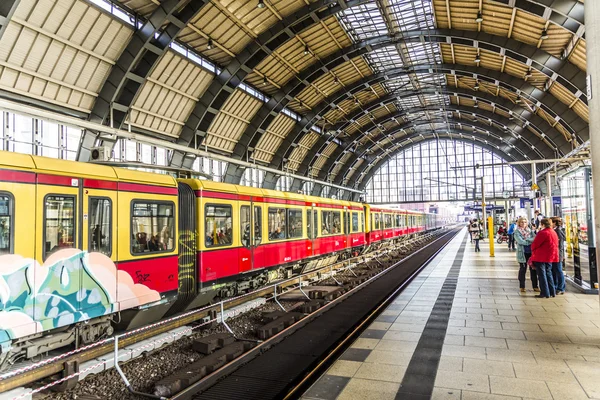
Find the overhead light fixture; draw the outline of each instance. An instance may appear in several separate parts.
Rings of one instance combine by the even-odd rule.
[[[478,64],[479,63],[481,62],[481,59],[479,54],[477,54],[475,58],[474,62]]]
[[[309,55],[310,53],[310,51],[308,45],[305,45],[304,50],[304,55]]]
[[[207,47],[208,50],[211,50],[213,47],[213,42],[211,38],[208,38]]]
[[[525,76],[525,78],[531,78],[532,76],[532,72],[530,68],[526,73]]]
[[[359,99],[355,97],[354,99],[354,103],[357,105],[360,105]]]
[[[540,38],[543,40],[545,40],[549,38],[548,34],[547,29],[544,28],[542,31],[542,33]]]
[[[479,23],[483,22],[483,16],[481,11],[478,11],[477,16],[475,20],[475,22]]]
[[[480,86],[478,81],[477,80],[474,86],[474,90],[479,90]]]
[[[263,79],[263,86],[266,85],[267,85],[268,81],[266,76],[264,76]]]
[[[478,102],[475,102],[474,105],[475,108],[478,108]]]
[[[337,76],[334,76],[334,80],[333,80],[335,84],[339,84],[339,80]]]
[[[515,100],[515,104],[519,104],[521,103],[521,99],[518,95]]]
[[[258,0],[257,8],[261,9],[265,8],[265,5],[264,0]]]

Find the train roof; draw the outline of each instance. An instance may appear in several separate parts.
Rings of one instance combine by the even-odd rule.
[[[300,201],[307,203],[339,205],[356,208],[362,208],[364,204],[343,200],[337,200],[326,198],[273,190],[245,186],[199,179],[181,179],[191,186],[195,190],[205,190],[218,192],[233,193],[251,196]]]
[[[26,171],[56,175],[71,176],[132,183],[149,184],[172,187],[176,187],[177,183],[175,179],[168,175],[139,171],[103,165],[42,157],[4,151],[0,151],[0,168],[15,169]]]

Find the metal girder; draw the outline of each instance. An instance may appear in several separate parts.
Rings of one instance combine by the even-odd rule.
[[[7,27],[10,21],[20,2],[20,0],[2,0],[0,3],[0,38],[1,38]]]
[[[372,175],[378,170],[380,165],[399,152],[412,146],[402,146],[386,155],[381,151],[368,157],[368,162],[364,162],[354,173],[353,176],[356,182],[355,188],[364,189],[364,187]],[[426,140],[429,138],[435,139],[438,137],[451,137],[444,131],[438,131],[434,132],[430,130],[425,130],[422,132],[417,132],[409,136],[398,139],[402,141],[413,138],[413,142],[418,142]],[[478,146],[486,148],[494,153],[501,154],[504,159],[516,161],[524,160],[524,157],[515,156],[515,152],[509,155],[504,151],[492,146],[497,145],[494,140],[490,140],[486,136],[486,140],[492,144],[487,144],[483,142],[476,142]],[[521,165],[514,168],[522,170],[522,175],[526,178],[530,176],[531,172],[527,166]],[[472,140],[456,137],[460,132],[455,130],[453,133],[451,130],[452,139],[473,142]],[[372,166],[369,172],[361,177],[362,172],[369,166]],[[472,135],[469,133],[461,132],[464,134]]]
[[[499,0],[499,2],[509,5],[513,2],[515,7],[534,14],[549,20],[565,28],[574,33],[578,31],[580,26],[584,26],[584,4],[576,0]]]
[[[444,123],[449,122],[449,126],[459,125],[463,125],[465,129],[474,127],[480,130],[487,131],[501,137],[506,136],[514,140],[513,135],[507,134],[512,130],[506,131],[494,125],[489,125],[487,119],[480,115],[477,116],[484,120],[471,121],[467,121],[453,117],[447,118],[440,117],[432,120],[412,121],[407,122],[391,129],[386,130],[385,135],[375,138],[377,143],[404,130],[409,130],[421,126],[433,123]],[[358,155],[376,146],[376,144],[370,143],[359,147],[351,145],[348,140],[343,146],[338,146],[328,159],[319,172],[318,179],[325,180],[329,177],[335,165],[339,163],[342,157],[349,152]],[[402,117],[406,113],[397,113],[378,120],[375,124],[384,123],[392,119]],[[344,171],[352,165],[355,159],[351,157],[339,170]],[[528,145],[523,153],[528,154],[532,153],[532,148]],[[544,152],[544,155],[550,156],[554,156],[553,152]],[[501,147],[515,144],[502,142]],[[522,149],[520,147],[516,147],[518,152]],[[306,173],[303,171],[297,171],[300,173]],[[317,157],[312,160],[316,161]]]
[[[245,157],[247,147],[255,147],[259,140],[261,135],[276,116],[293,98],[325,73],[355,57],[366,54],[374,50],[396,44],[400,41],[413,42],[429,41],[433,42],[462,44],[502,53],[512,57],[521,62],[532,60],[539,66],[538,70],[551,77],[557,74],[556,79],[567,87],[572,87],[574,94],[579,86],[585,86],[585,75],[576,67],[567,61],[559,59],[537,48],[512,39],[477,32],[441,29],[431,31],[413,31],[404,33],[402,38],[383,36],[367,40],[338,51],[301,72],[298,79],[294,79],[283,88],[275,93],[259,110],[255,115],[240,138],[233,151],[234,156]],[[239,182],[243,171],[233,166],[227,175],[231,182]],[[577,79],[578,86],[574,86],[565,78],[561,74],[564,70],[569,73],[568,79]]]
[[[569,152],[571,146],[569,142],[566,142],[562,134],[550,126],[544,130],[539,127],[548,122],[527,110],[523,115],[514,114],[516,119],[514,121],[506,120],[504,125],[509,127],[514,126],[519,128],[517,133],[528,138],[534,136],[531,132],[515,121],[519,120],[526,120],[537,131],[541,134],[543,133],[555,142],[561,142],[563,145],[559,148],[564,152]],[[491,96],[481,92],[467,92],[462,89],[458,89],[454,91],[436,91],[443,95],[456,95],[471,99],[476,99],[482,103],[494,104],[500,108],[506,109],[508,105],[513,105],[509,101]],[[344,151],[353,144],[362,134],[374,128],[377,124],[384,123],[394,117],[401,117],[408,112],[404,109],[402,112],[387,116],[380,120],[368,124],[364,126],[357,132],[348,138],[341,139],[345,147]],[[374,102],[370,105],[365,106],[361,112],[348,116],[350,120],[355,119],[378,107],[382,104],[388,104],[396,100],[399,96],[389,95]],[[497,121],[498,119],[505,120],[500,115],[471,107],[464,107],[465,113],[471,115],[476,112],[480,115],[485,114],[487,120]],[[323,136],[324,142],[320,146],[314,145],[306,155],[305,160],[314,160],[315,155],[323,149],[331,141],[332,137]],[[345,122],[331,129],[338,131],[343,130],[349,126],[350,122]],[[417,91],[411,91],[400,98],[411,97],[417,95]],[[435,89],[425,89],[421,93],[435,93]],[[423,108],[417,108],[410,111],[417,113],[425,109]],[[431,109],[436,110],[442,108],[434,105]],[[301,174],[306,172],[304,170],[298,170]],[[310,163],[306,167],[307,172],[310,167]],[[447,108],[452,112],[456,109]]]
[[[197,135],[202,139],[216,115],[229,96],[255,67],[281,45],[315,24],[339,12],[344,8],[334,0],[319,0],[309,4],[291,15],[276,23],[260,35],[240,52],[213,80],[207,90],[195,107],[182,130],[178,143],[189,145],[193,144]],[[354,0],[346,2],[347,7],[352,7],[368,2],[368,0]]]
[[[168,0],[160,4],[140,29],[136,30],[130,41],[112,69],[96,100],[90,116],[90,121],[103,123],[108,122],[112,123],[113,127],[121,128],[132,104],[140,88],[156,63],[168,49],[171,43],[197,12],[206,4],[208,0]],[[111,106],[112,108],[112,122],[111,119]]]
[[[321,102],[312,112],[306,114],[303,118],[301,122],[297,124],[280,146],[277,152],[278,156],[274,157],[271,163],[271,167],[278,167],[284,157],[288,158],[295,144],[300,140],[303,134],[309,131],[313,124],[317,122],[320,115],[324,114],[331,109],[331,104],[336,104],[344,99],[365,88],[365,84],[373,85],[395,77],[418,71],[426,72],[435,67],[439,73],[451,73],[459,75],[470,76],[473,74],[478,74],[479,79],[493,80],[498,78],[503,79],[509,82],[514,78],[504,76],[507,75],[498,72],[485,70],[481,68],[469,67],[462,67],[462,72],[454,69],[447,65],[435,66],[424,65],[415,67],[411,72],[400,68],[367,77],[348,86],[342,91],[338,91],[325,101]],[[534,95],[532,99],[535,103],[543,106],[545,93],[538,90],[525,83],[522,94],[529,90]],[[566,111],[562,115],[575,118],[580,121],[581,130],[577,133],[587,135],[587,124],[578,116],[574,117]],[[380,98],[372,103],[370,106],[374,107],[381,103]],[[487,71],[489,75],[481,75],[481,73]],[[512,87],[507,82],[505,86]],[[540,99],[536,96],[541,94]],[[588,139],[583,136],[582,140]],[[357,114],[363,112],[361,109]],[[572,110],[569,112],[574,114]]]
[[[359,182],[353,186],[360,190],[364,190],[364,188],[373,174],[378,171],[383,163],[400,152],[410,148],[421,142],[436,140],[440,138],[446,138],[461,142],[474,143],[479,146],[502,156],[505,160],[514,161],[521,161],[525,159],[518,153],[508,154],[502,150],[498,150],[495,146],[497,141],[486,137],[484,140],[488,140],[487,144],[482,141],[476,141],[459,136],[460,133],[469,136],[473,135],[469,132],[463,132],[455,130],[449,133],[445,130],[441,131],[433,131],[428,129],[416,132],[408,136],[399,139],[395,142],[409,140],[412,142],[408,145],[400,147],[392,151],[387,155],[381,155],[382,153],[371,155],[362,155],[365,160],[353,174],[351,180]],[[519,166],[518,168],[524,177],[528,177],[531,171],[524,166]],[[360,176],[371,164],[375,164],[365,176]],[[345,176],[339,176],[334,181],[343,181]],[[347,192],[345,198],[350,198],[351,194]]]
[[[101,89],[89,117],[90,121],[102,123],[107,123],[116,128],[122,127],[130,111],[134,101],[146,79],[156,64],[167,50],[172,42],[198,11],[206,4],[208,0],[167,0],[157,7],[141,28],[136,30],[125,49],[112,68],[108,77]],[[78,152],[78,160],[86,162],[89,157],[89,149],[94,144],[96,137],[95,133],[86,131],[82,138],[81,146]]]
[[[447,119],[441,118],[432,123],[450,121],[456,125],[461,124],[466,127],[475,126],[479,129],[489,132],[501,137],[507,135],[505,131],[495,126],[491,126],[478,122],[473,122],[452,118]],[[342,149],[340,145],[329,158],[328,162],[324,165],[317,178],[321,180],[326,180],[334,165],[341,157],[345,152],[350,151],[348,147]],[[377,142],[381,142],[386,137],[392,136],[404,130],[410,129],[415,127],[428,125],[433,122],[427,121],[419,121],[415,123],[412,121],[401,125],[386,132],[385,136],[377,138]],[[361,157],[378,144],[368,143],[352,151],[356,156],[347,160],[340,170],[345,171],[349,169],[354,163],[357,157]],[[481,110],[477,110],[477,117],[487,121],[496,114],[494,114]],[[516,153],[528,155],[535,153],[534,157],[533,158],[539,157],[539,153],[534,152],[528,144],[525,151],[520,147]],[[546,151],[540,151],[542,156],[551,157],[556,156],[549,147],[545,147]],[[503,149],[508,144],[499,140],[498,145],[503,152],[506,153]],[[451,111],[460,110],[461,107],[446,106],[446,109]],[[406,111],[395,114],[395,117],[401,117],[410,112]],[[462,132],[470,136],[477,134],[463,129]],[[339,175],[334,178],[335,182],[343,180],[343,175]],[[310,169],[297,171],[298,174],[306,174]],[[486,138],[492,138],[481,132],[476,132],[480,135],[485,135]],[[412,112],[417,112],[424,108],[415,108]],[[391,120],[391,115],[383,119]],[[464,112],[473,115],[469,110]],[[449,130],[459,131],[454,128]],[[432,107],[433,111],[437,108]],[[410,137],[410,135],[404,137]]]

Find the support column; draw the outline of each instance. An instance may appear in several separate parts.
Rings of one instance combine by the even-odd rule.
[[[584,5],[587,52],[588,94],[592,95],[588,98],[589,114],[590,115],[589,128],[591,144],[592,160],[600,155],[600,41],[600,2],[596,1],[588,1]],[[600,214],[600,162],[592,162],[592,176],[594,203],[593,201],[594,215],[594,225],[595,229],[600,229],[600,224],[597,219]],[[598,248],[598,240],[599,236],[596,234],[596,248]]]

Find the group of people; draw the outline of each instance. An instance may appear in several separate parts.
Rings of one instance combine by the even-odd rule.
[[[562,219],[558,217],[546,218],[536,209],[534,223],[530,224],[526,218],[519,218],[513,233],[516,244],[516,256],[520,266],[519,273],[520,292],[525,292],[525,278],[527,269],[529,268],[533,291],[540,293],[535,297],[544,298],[555,297],[556,294],[565,294],[565,281],[563,272],[565,233],[563,226]]]
[[[565,251],[564,245],[566,237],[562,219],[558,217],[546,218],[536,209],[535,216],[530,223],[526,218],[521,217],[511,223],[506,230],[503,226],[501,234],[505,232],[508,236],[508,249],[516,251],[516,257],[520,267],[518,276],[521,293],[526,292],[525,285],[527,268],[529,268],[532,285],[534,292],[539,293],[536,297],[541,298],[549,298],[565,292],[565,280],[563,270]],[[483,239],[482,222],[474,219],[469,222],[469,230],[471,241],[475,243],[475,252],[480,252],[479,240]]]

